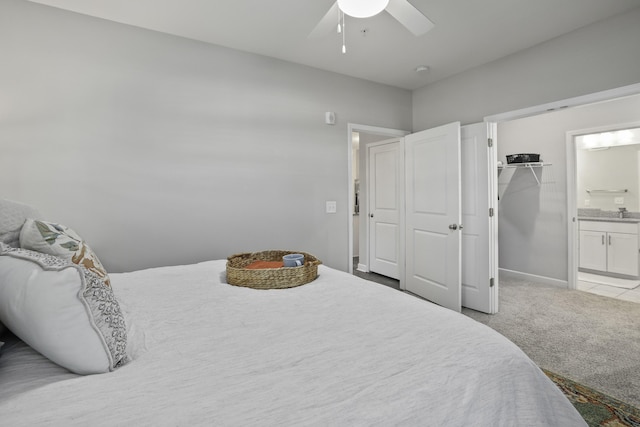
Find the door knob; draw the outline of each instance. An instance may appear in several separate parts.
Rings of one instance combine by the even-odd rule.
[[[458,225],[456,224],[450,224],[449,227],[449,229],[453,230],[457,230],[458,229]]]
[[[373,212],[372,214],[371,212],[370,217],[373,218],[374,216]]]

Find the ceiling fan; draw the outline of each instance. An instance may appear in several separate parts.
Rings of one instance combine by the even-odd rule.
[[[358,18],[364,18],[373,16],[385,10],[411,32],[416,36],[423,35],[434,27],[434,23],[430,20],[406,0],[337,0],[316,26],[308,37],[315,37],[322,36],[339,28],[339,16],[343,13],[350,16]]]

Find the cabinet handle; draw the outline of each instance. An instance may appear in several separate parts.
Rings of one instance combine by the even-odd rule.
[[[604,245],[605,243],[605,236],[604,234],[601,236],[602,242],[601,244]]]
[[[611,246],[611,235],[608,235],[608,245]]]

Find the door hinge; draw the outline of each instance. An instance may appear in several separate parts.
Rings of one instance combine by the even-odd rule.
[[[494,278],[490,278],[490,282],[489,285],[490,287],[494,287],[495,283],[495,282]]]
[[[494,215],[494,208],[489,208],[489,217],[493,217]]]
[[[488,138],[488,147],[493,147],[493,140],[492,138]]]

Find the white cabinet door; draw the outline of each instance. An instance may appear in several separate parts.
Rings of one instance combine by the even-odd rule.
[[[637,277],[640,272],[638,224],[608,222],[580,221],[580,243],[579,264],[580,268]]]
[[[630,234],[610,232],[607,236],[608,251],[607,256],[607,272],[636,276],[638,275],[638,234]]]
[[[607,256],[606,233],[600,231],[580,230],[580,236],[579,259],[579,267],[592,270],[607,271]]]

